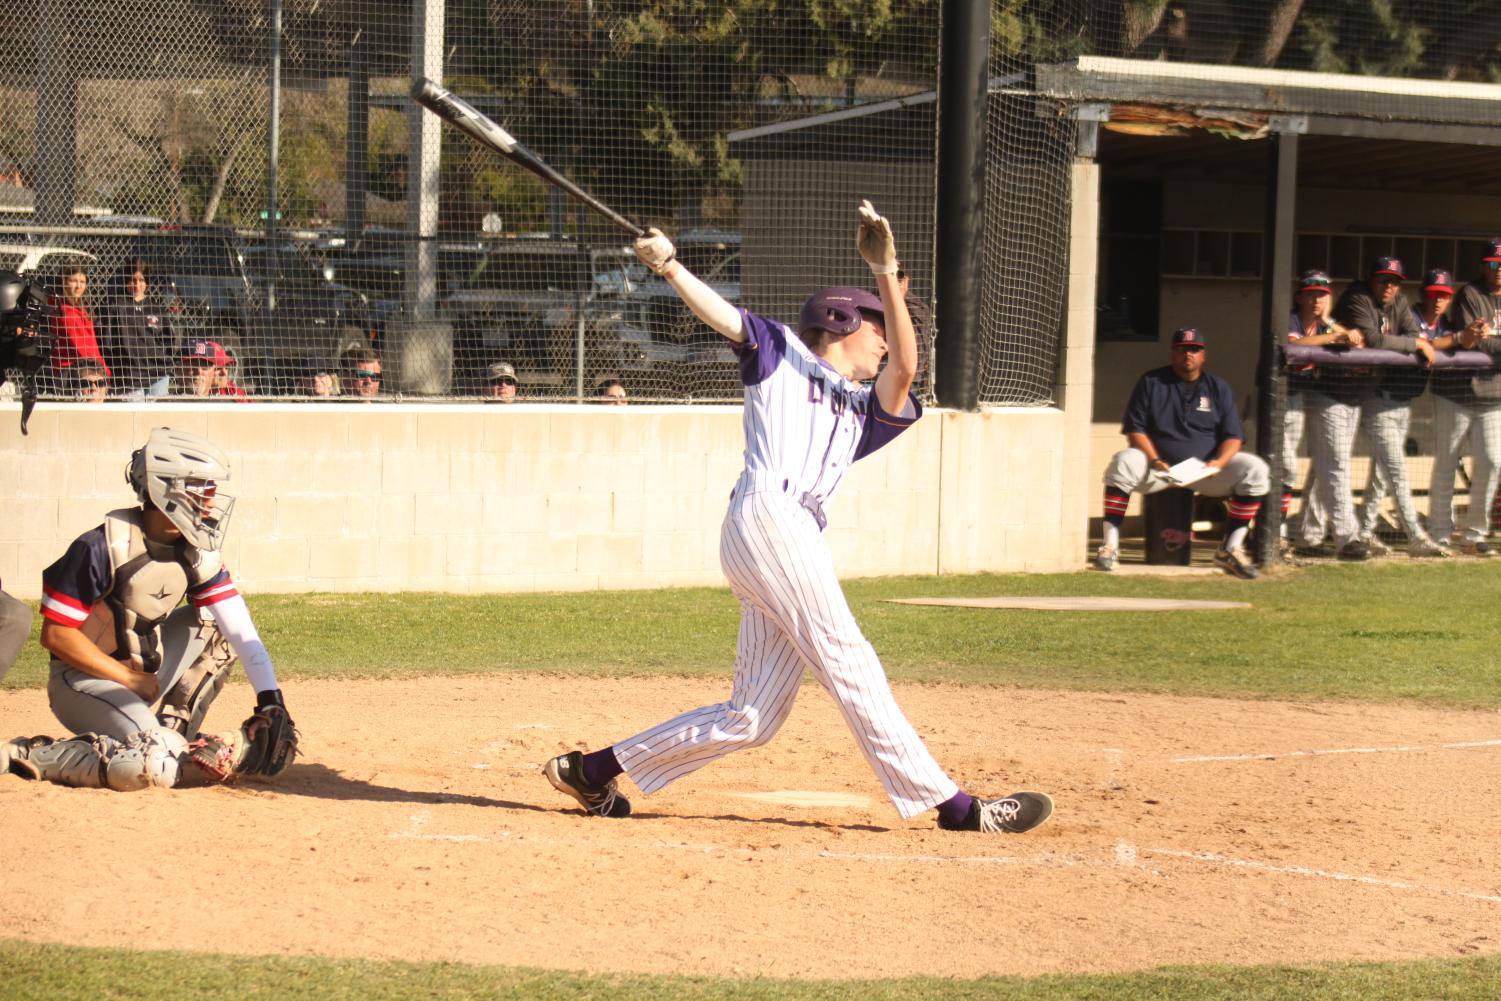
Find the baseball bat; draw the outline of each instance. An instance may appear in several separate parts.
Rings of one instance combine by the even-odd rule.
[[[557,187],[613,223],[634,238],[643,236],[644,229],[589,194],[567,177],[549,165],[499,125],[468,103],[429,79],[421,78],[412,87],[411,96],[417,103],[487,147],[494,150],[548,183]]]

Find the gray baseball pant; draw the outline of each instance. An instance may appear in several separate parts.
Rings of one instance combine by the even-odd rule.
[[[1189,485],[1195,493],[1216,497],[1240,496],[1264,497],[1270,493],[1270,472],[1267,463],[1257,455],[1242,451],[1232,457],[1218,473]],[[1138,449],[1128,448],[1115,453],[1107,467],[1103,482],[1128,494],[1135,492],[1150,494],[1177,486],[1160,472],[1152,470],[1146,454]]]
[[[1463,542],[1482,542],[1489,533],[1491,500],[1501,479],[1501,401],[1460,404],[1438,395],[1435,399],[1435,454],[1430,491],[1430,534],[1438,541],[1447,541],[1456,528],[1453,501],[1454,484],[1459,458],[1468,439],[1473,460],[1468,513],[1461,528]]]
[[[1306,493],[1300,536],[1304,545],[1315,546],[1322,542],[1325,532],[1325,515],[1332,519],[1333,538],[1338,547],[1357,537],[1359,526],[1354,510],[1351,479],[1351,452],[1360,421],[1360,407],[1339,402],[1322,393],[1308,392],[1305,396],[1310,451],[1314,468],[1310,489]]]
[[[48,684],[49,703],[57,719],[73,734],[92,733],[104,734],[123,741],[138,732],[157,728],[159,724],[153,706],[120,684],[81,672],[53,659]],[[185,604],[170,614],[161,626],[162,662],[157,674],[159,685],[158,703],[171,690],[186,669],[195,662],[205,646],[207,637],[200,627],[199,609]]]
[[[9,669],[17,658],[29,635],[33,612],[28,604],[0,591],[0,683],[4,680]]]
[[[1404,448],[1410,424],[1410,401],[1392,399],[1378,392],[1362,401],[1360,427],[1366,434],[1371,447],[1372,459],[1361,515],[1361,530],[1362,534],[1374,532],[1386,491],[1390,489],[1404,528],[1410,541],[1423,538],[1425,533],[1419,521],[1408,478],[1406,457]]]

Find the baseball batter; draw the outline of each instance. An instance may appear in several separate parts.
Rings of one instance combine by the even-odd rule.
[[[269,656],[219,552],[233,501],[217,489],[230,473],[224,453],[198,435],[158,427],[132,456],[126,475],[142,505],[110,512],[99,526],[81,535],[43,574],[43,624],[40,643],[52,653],[48,698],[58,720],[77,736],[57,741],[47,737],[18,738],[0,744],[0,772],[67,785],[127,790],[175,786],[186,773],[182,766],[190,759],[215,779],[237,774],[278,775],[295,757],[296,738]],[[233,741],[200,736],[199,728],[237,655],[258,694],[256,710]]]
[[[920,417],[921,407],[909,391],[919,365],[914,331],[898,285],[895,243],[888,223],[866,202],[861,207],[856,246],[875,276],[879,297],[859,288],[828,288],[814,294],[801,309],[798,331],[732,306],[676,261],[670,240],[652,229],[634,245],[640,260],[670,283],[698,318],[732,342],[744,385],[745,468],[734,488],[721,533],[721,563],[742,609],[732,694],[727,702],[695,709],[593,753],[571,752],[548,761],[543,772],[556,789],[574,798],[591,816],[626,817],[631,810],[616,781],[623,771],[647,795],[725,755],[770,741],[791,711],[804,670],[809,669],[834,699],[864,755],[904,820],[936,807],[941,829],[1025,833],[1049,819],[1053,803],[1047,795],[1028,791],[986,801],[964,793],[936,762],[895,701],[880,661],[859,630],[841,590],[823,534],[828,506],[850,465],[893,440]]]

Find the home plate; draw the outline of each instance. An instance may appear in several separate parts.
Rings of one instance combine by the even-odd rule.
[[[1140,611],[1217,610],[1251,608],[1252,604],[1243,602],[1095,596],[1074,596],[1066,597],[923,598],[886,599],[891,602],[919,605],[1063,611]]]
[[[856,794],[825,791],[801,790],[782,790],[777,791],[732,793],[736,797],[777,804],[800,807],[825,807],[829,808],[868,807],[872,804],[868,797]]]

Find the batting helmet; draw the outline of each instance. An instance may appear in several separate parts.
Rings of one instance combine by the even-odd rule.
[[[859,329],[863,320],[862,313],[874,314],[874,318],[884,321],[884,308],[880,299],[868,290],[852,287],[831,287],[815,292],[804,304],[800,313],[798,331],[800,335],[812,330],[826,331],[837,336],[845,336]]]

